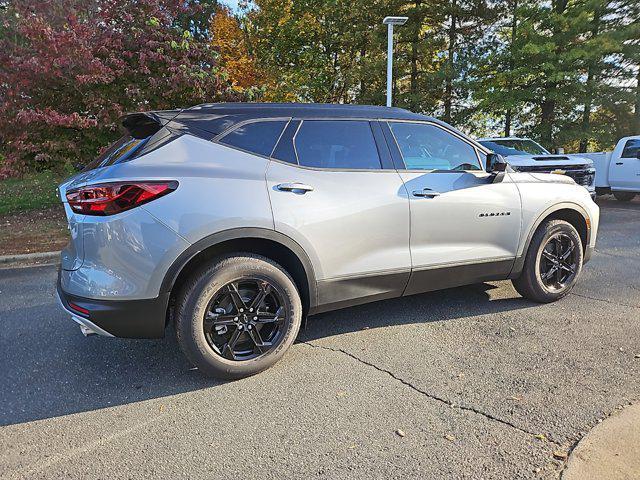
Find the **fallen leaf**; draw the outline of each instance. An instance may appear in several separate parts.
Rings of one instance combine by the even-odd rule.
[[[443,435],[445,439],[451,442],[454,442],[456,440],[455,436],[454,436],[450,434]]]
[[[544,441],[546,441],[546,436],[543,434],[537,434],[533,436],[536,437],[534,438]]]
[[[559,451],[555,451],[554,453],[553,451],[553,457],[558,460],[566,460],[567,458],[567,454],[564,452]]]
[[[399,436],[401,437],[405,437],[406,435],[404,431],[400,429],[398,429],[394,432]]]

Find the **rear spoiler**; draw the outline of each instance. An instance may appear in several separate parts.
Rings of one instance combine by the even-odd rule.
[[[156,133],[165,125],[179,114],[181,110],[166,110],[164,111],[140,112],[127,114],[123,117],[121,122],[123,126],[131,136],[137,139],[144,139]]]

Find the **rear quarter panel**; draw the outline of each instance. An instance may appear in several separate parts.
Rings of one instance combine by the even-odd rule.
[[[110,182],[121,179],[160,179],[177,180],[179,185],[176,191],[141,207],[188,242],[193,243],[211,234],[229,229],[248,226],[273,229],[273,220],[264,176],[269,160],[189,135],[184,135],[160,149],[131,161],[118,165],[109,172]]]

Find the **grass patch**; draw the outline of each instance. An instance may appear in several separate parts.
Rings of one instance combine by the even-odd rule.
[[[12,178],[0,180],[0,215],[4,215],[9,214],[32,210],[36,210],[50,207],[60,203],[56,195],[56,188],[68,174],[64,174],[45,171],[26,175],[21,178]]]

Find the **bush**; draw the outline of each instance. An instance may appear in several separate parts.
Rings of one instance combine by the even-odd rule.
[[[217,55],[206,39],[197,34],[190,19],[202,17],[202,2],[178,0],[58,0],[42,1],[16,0],[7,4],[0,27],[0,127],[0,149],[6,158],[0,164],[0,177],[47,169],[64,170],[68,164],[85,163],[118,136],[118,120],[125,112],[183,107],[203,102],[241,99],[216,64]]]

